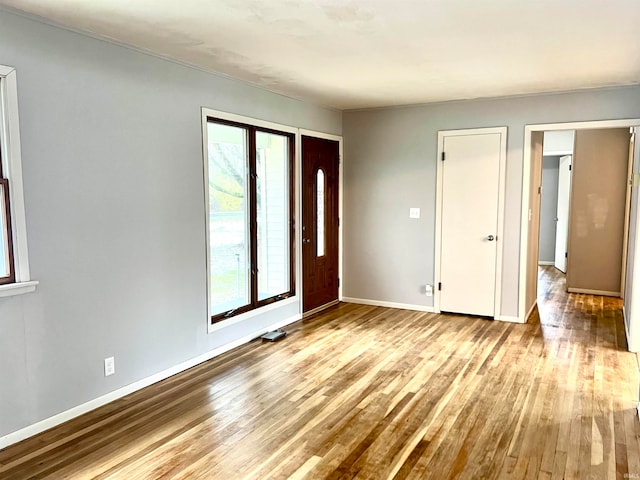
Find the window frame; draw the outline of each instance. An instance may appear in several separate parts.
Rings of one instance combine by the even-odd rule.
[[[3,180],[3,184],[7,186],[5,198],[9,197],[3,213],[7,215],[7,222],[9,226],[9,243],[12,255],[10,282],[5,277],[0,283],[0,297],[28,293],[34,291],[38,283],[30,278],[22,174],[21,151],[18,108],[17,79],[16,68],[0,64],[0,148],[2,152],[0,159],[0,176]]]
[[[4,211],[0,211],[0,215],[4,215],[4,221],[6,228],[7,244],[3,246],[3,251],[5,247],[8,252],[7,258],[8,262],[9,272],[8,276],[0,276],[0,285],[3,285],[15,283],[15,261],[13,249],[13,238],[11,222],[10,196],[9,187],[9,182],[7,178],[3,176],[2,167],[2,143],[0,143],[0,188],[4,198],[0,198],[0,203],[4,204]],[[0,239],[4,237],[0,234]]]
[[[298,128],[291,127],[203,108],[202,112],[203,130],[203,153],[205,196],[207,291],[207,309],[209,328],[238,321],[250,316],[267,311],[275,307],[295,301],[296,291],[296,237],[295,233],[296,195],[295,183],[296,179],[296,165]],[[210,200],[208,190],[209,173],[208,169],[209,151],[208,126],[210,122],[245,129],[247,133],[246,147],[247,157],[247,230],[249,241],[249,303],[221,313],[212,314],[211,296],[210,231]],[[289,238],[288,257],[289,290],[260,300],[258,300],[258,274],[257,265],[258,261],[257,218],[257,178],[256,171],[257,147],[256,136],[258,132],[282,136],[288,138],[288,172],[287,184],[288,217],[287,221]]]

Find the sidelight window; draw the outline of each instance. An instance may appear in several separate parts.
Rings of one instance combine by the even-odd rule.
[[[316,240],[317,250],[316,255],[320,257],[325,255],[325,177],[323,169],[318,169],[316,176],[316,183],[317,187],[316,198]]]
[[[295,141],[293,133],[274,130],[247,124],[206,117],[209,222],[208,238],[209,258],[209,306],[212,324],[294,295],[293,252],[293,161]]]

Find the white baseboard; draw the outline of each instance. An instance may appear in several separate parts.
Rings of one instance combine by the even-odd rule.
[[[494,317],[495,320],[500,321],[514,323],[520,323],[520,324],[524,323],[519,317],[515,316],[507,316],[502,315]]]
[[[420,305],[399,303],[382,301],[368,299],[364,299],[349,297],[343,297],[342,301],[347,303],[351,303],[367,305],[384,307],[401,309],[418,311],[434,313],[435,311],[434,307]]]
[[[306,318],[316,314],[333,306],[338,304],[341,300],[337,299],[326,304],[320,306],[309,311],[305,312],[302,314],[302,318]]]
[[[539,260],[538,265],[545,266],[554,266],[555,264],[555,262],[553,261],[540,261]]]
[[[633,340],[630,334],[627,324],[627,315],[625,307],[624,308],[624,304],[622,308],[623,316],[623,322],[625,330],[625,334],[627,341],[628,347],[628,351],[636,353],[640,351],[640,350]]]
[[[242,345],[269,331],[285,326],[301,319],[301,314],[296,315],[254,332],[248,335],[170,368],[140,380],[65,411],[16,431],[0,437],[0,449],[26,439],[104,405],[139,390],[193,367]]]
[[[594,295],[608,296],[619,297],[621,296],[621,292],[608,291],[577,288],[568,288],[568,293],[578,293]]]

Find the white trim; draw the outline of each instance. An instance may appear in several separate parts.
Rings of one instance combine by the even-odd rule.
[[[629,331],[629,329],[627,323],[627,315],[625,306],[623,305],[622,309],[623,317],[623,322],[625,330],[625,334],[627,342],[628,350],[635,353],[639,351],[640,351],[640,348],[634,343]]]
[[[442,180],[443,173],[441,157],[444,150],[444,143],[445,137],[495,133],[500,134],[500,149],[498,195],[498,207],[497,216],[495,282],[494,305],[494,318],[500,317],[502,309],[501,305],[502,293],[502,271],[504,244],[504,220],[506,181],[506,170],[507,136],[508,130],[507,126],[482,128],[438,131],[437,155],[436,206],[434,274],[434,285],[440,281],[441,271],[441,261],[442,197],[443,193]],[[440,312],[440,293],[439,289],[434,289],[434,312]]]
[[[340,302],[339,298],[335,300],[330,302],[303,313],[302,316],[303,319],[309,317],[325,310],[340,303]]]
[[[560,156],[573,155],[573,150],[556,150],[554,151],[543,151],[543,157],[546,156]]]
[[[293,304],[299,303],[299,296],[296,295],[291,297],[275,302],[266,305],[246,312],[212,324],[209,324],[208,333],[212,333],[216,331],[230,326],[268,312],[277,309]]]
[[[587,289],[577,288],[571,287],[566,290],[570,293],[586,294],[593,295],[608,296],[619,297],[621,296],[621,292],[608,291],[600,290]]]
[[[263,128],[281,131],[294,134],[298,133],[298,128],[291,126],[268,121],[260,119],[212,109],[206,107],[202,107],[203,124],[206,128],[206,119],[208,116],[216,118]]]
[[[205,239],[206,271],[207,333],[211,333],[221,329],[264,313],[294,303],[299,303],[298,311],[301,312],[302,295],[299,294],[301,284],[299,275],[297,274],[294,287],[296,294],[289,298],[272,303],[219,322],[211,324],[210,285],[210,256],[209,245],[210,219],[208,185],[208,139],[207,118],[211,117],[294,134],[296,139],[296,150],[294,154],[295,183],[294,192],[289,192],[290,195],[294,195],[294,221],[299,222],[298,212],[300,205],[300,197],[298,185],[299,155],[299,129],[295,127],[203,107],[201,111],[203,151],[203,194],[205,213]],[[299,264],[301,260],[300,249],[294,248],[295,257],[289,260],[294,263],[294,268],[297,273]]]
[[[599,120],[559,123],[543,124],[533,124],[525,125],[525,133],[528,128],[532,131],[548,131],[571,130],[594,129],[626,128],[640,125],[640,119],[631,119]]]
[[[346,303],[350,303],[366,305],[383,307],[400,309],[416,311],[435,313],[434,307],[420,305],[399,303],[375,300],[349,297],[343,297],[342,301]]]
[[[302,317],[303,307],[303,297],[302,290],[303,286],[302,279],[302,238],[300,225],[302,225],[302,150],[300,129],[296,134],[295,157],[295,208],[294,219],[296,227],[294,230],[296,264],[295,267],[295,280],[296,296],[299,298],[298,303],[298,312]]]
[[[526,307],[527,263],[528,233],[529,233],[528,224],[529,194],[531,180],[530,176],[531,160],[531,137],[533,132],[541,131],[574,130],[586,129],[615,128],[631,127],[640,125],[640,119],[621,119],[617,120],[607,120],[544,124],[525,125],[522,166],[523,170],[521,193],[521,225],[520,232],[519,289],[518,316],[525,322],[528,317],[525,311]]]
[[[10,211],[12,226],[12,236],[14,255],[15,285],[29,283],[29,286],[5,288],[2,296],[25,293],[35,290],[37,282],[31,283],[29,264],[25,210],[24,201],[21,151],[16,70],[12,67],[0,65],[0,140],[4,148],[3,162],[10,187]]]
[[[29,282],[24,282],[0,285],[0,297],[4,297],[23,294],[32,292],[36,290],[36,286],[40,283],[37,281],[27,281]]]
[[[300,143],[301,150],[301,136],[307,136],[336,141],[339,143],[339,189],[339,203],[338,250],[339,257],[338,260],[338,277],[340,280],[340,284],[338,288],[338,300],[343,300],[343,287],[344,283],[343,274],[343,245],[344,205],[343,182],[343,165],[344,161],[343,148],[343,136],[325,133],[312,130],[299,129]],[[300,214],[302,214],[302,203],[300,203]],[[296,224],[301,226],[302,219]],[[301,265],[300,278],[302,278],[302,267]],[[303,185],[301,176],[299,185]],[[300,252],[302,251],[300,242]]]
[[[440,314],[440,299],[441,295],[438,286],[441,275],[441,236],[442,214],[442,198],[443,192],[442,179],[443,175],[442,166],[442,154],[444,150],[444,132],[439,131],[437,140],[436,173],[436,200],[435,223],[434,256],[434,296],[433,294],[434,311]]]
[[[500,321],[512,323],[516,323],[520,324],[524,323],[516,316],[497,316],[496,315],[495,320]]]
[[[555,262],[553,261],[538,261],[538,265],[541,266],[555,266]]]
[[[296,315],[254,332],[241,338],[191,359],[111,392],[65,411],[45,419],[19,430],[0,437],[0,449],[1,449],[47,430],[95,409],[174,375],[182,372],[251,341],[267,332],[290,324],[300,320],[300,315]]]

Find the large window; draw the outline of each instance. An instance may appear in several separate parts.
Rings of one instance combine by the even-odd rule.
[[[26,235],[26,225],[22,184],[22,172],[18,109],[17,78],[15,68],[0,65],[0,297],[31,292],[35,289],[38,282],[30,280]]]
[[[207,117],[206,124],[209,224],[209,309],[212,322],[217,322],[265,305],[294,295],[293,228],[294,203],[293,196],[294,134],[247,124]]]

